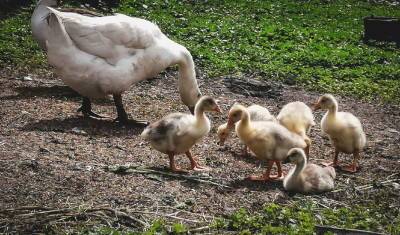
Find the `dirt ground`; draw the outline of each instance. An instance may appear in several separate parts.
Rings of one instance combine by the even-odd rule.
[[[199,76],[200,89],[203,93],[218,98],[224,115],[208,115],[212,121],[212,129],[209,135],[192,148],[192,153],[199,158],[201,163],[212,168],[210,172],[191,172],[187,175],[207,180],[201,182],[185,178],[168,175],[168,158],[153,149],[139,137],[143,128],[121,127],[110,119],[104,120],[85,119],[76,111],[80,104],[80,97],[52,74],[31,75],[32,81],[21,80],[14,72],[5,69],[0,76],[0,208],[10,209],[26,206],[40,206],[48,208],[91,207],[99,206],[130,210],[148,219],[162,217],[195,225],[206,224],[216,216],[230,213],[244,206],[251,211],[259,209],[264,203],[273,202],[288,204],[294,200],[310,199],[325,207],[351,206],[358,201],[377,200],[370,194],[382,187],[390,192],[382,203],[391,206],[399,206],[399,190],[394,181],[399,180],[400,160],[400,107],[367,102],[338,96],[340,110],[350,111],[360,118],[367,135],[368,144],[362,155],[360,172],[350,175],[339,170],[336,187],[339,191],[314,196],[290,195],[284,191],[281,182],[271,183],[256,183],[243,180],[247,175],[265,171],[261,162],[252,157],[244,158],[241,154],[242,146],[235,136],[222,147],[216,144],[216,127],[226,121],[227,111],[234,102],[264,105],[276,116],[283,104],[299,100],[311,105],[321,94],[305,91],[297,87],[276,83],[264,83],[263,90],[254,92],[258,85],[229,84],[229,78],[206,78]],[[133,86],[123,96],[127,112],[134,117],[154,121],[169,113],[178,111],[187,112],[179,97],[175,70],[169,70],[156,78]],[[332,148],[327,138],[322,137],[320,127],[316,124],[310,135],[312,139],[311,160],[318,163],[332,158]],[[106,166],[126,164],[152,170],[154,174],[135,172],[128,174],[118,174],[105,170]],[[111,98],[94,103],[94,112],[115,118],[116,112]],[[17,228],[18,223],[0,213],[1,231],[7,226],[12,229],[30,229],[34,222]],[[189,162],[184,155],[177,157],[180,166],[188,168]],[[357,190],[358,186],[373,184],[369,190]],[[350,162],[351,156],[340,155],[339,160]],[[318,124],[323,114],[318,111],[315,115]],[[286,165],[284,169],[288,170],[290,166]],[[208,183],[215,182],[220,185]]]

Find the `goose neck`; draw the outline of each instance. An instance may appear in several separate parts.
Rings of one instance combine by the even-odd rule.
[[[290,178],[294,178],[298,177],[305,168],[307,163],[306,157],[304,156],[302,156],[302,160],[296,164],[295,169],[290,177]]]

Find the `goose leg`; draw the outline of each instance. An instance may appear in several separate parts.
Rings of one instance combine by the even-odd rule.
[[[190,151],[188,151],[184,153],[186,154],[186,155],[189,159],[191,163],[191,168],[189,169],[196,171],[207,171],[211,169],[209,168],[204,166],[200,166],[193,157]]]
[[[185,173],[188,171],[179,168],[177,167],[176,166],[174,158],[175,154],[176,153],[170,152],[168,154],[170,162],[170,167],[173,172],[178,173]]]
[[[247,145],[244,145],[244,148],[242,150],[242,154],[244,157],[248,157],[249,155],[248,149]]]
[[[357,171],[357,164],[359,156],[359,151],[357,151],[353,153],[353,163],[347,166],[343,167],[342,166],[342,170],[352,173],[358,172]]]
[[[122,98],[121,94],[114,94],[113,97],[114,101],[117,111],[117,117],[114,121],[118,122],[121,124],[132,124],[140,126],[147,126],[149,123],[147,121],[139,120],[130,120],[129,121],[128,116],[125,110],[122,102]]]
[[[91,108],[91,102],[89,98],[85,97],[83,97],[82,105],[81,106],[77,111],[82,113],[86,119],[87,118],[89,117],[96,118],[104,118],[106,117],[97,114],[91,111],[92,106]]]
[[[308,143],[306,147],[304,150],[305,154],[306,154],[307,160],[309,160],[310,146]]]
[[[267,164],[267,168],[264,174],[260,176],[252,175],[247,178],[248,179],[254,181],[269,181],[269,180],[274,178],[275,177],[271,178],[270,176],[270,172],[275,161],[269,160],[268,160]]]
[[[333,162],[323,163],[321,163],[325,166],[329,166],[336,167],[338,166],[338,159],[339,151],[336,149],[335,148],[334,158]]]
[[[282,170],[282,165],[281,161],[275,161],[275,163],[277,167],[278,173],[275,179],[278,180],[283,180],[284,176],[284,174]]]

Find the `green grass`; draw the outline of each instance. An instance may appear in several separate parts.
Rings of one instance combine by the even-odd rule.
[[[175,40],[186,46],[192,53],[198,66],[210,77],[232,74],[247,74],[256,72],[263,79],[280,80],[300,85],[312,90],[342,94],[371,99],[376,99],[400,104],[400,60],[399,51],[393,43],[377,47],[364,45],[361,40],[363,28],[362,17],[370,15],[387,15],[400,17],[400,7],[355,0],[321,1],[297,1],[293,0],[271,1],[254,0],[250,1],[176,1],[121,0],[121,4],[114,11],[144,18],[157,23],[163,31]],[[19,67],[24,66],[34,69],[46,66],[45,57],[30,37],[29,20],[31,7],[12,17],[0,22],[0,64]]]
[[[285,206],[272,203],[265,205],[262,211],[250,213],[245,209],[241,209],[233,213],[222,218],[215,219],[210,225],[210,229],[213,234],[221,234],[229,232],[236,234],[248,235],[253,234],[314,234],[316,225],[331,226],[342,228],[355,229],[379,232],[384,232],[390,234],[400,234],[400,217],[398,213],[391,217],[385,214],[385,210],[376,205],[362,206],[355,206],[351,208],[342,207],[337,209],[321,208],[311,202],[302,203],[296,202],[291,205]],[[149,235],[156,234],[187,234],[191,230],[183,224],[177,223],[169,225],[164,221],[156,219],[150,227],[144,231],[136,231],[124,229],[117,229],[105,226],[91,227],[83,227],[78,234],[124,235],[137,234]]]

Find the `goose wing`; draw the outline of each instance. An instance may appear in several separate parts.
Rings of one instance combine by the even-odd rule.
[[[154,123],[147,127],[143,134],[147,139],[151,139],[155,141],[170,138],[176,136],[181,136],[185,134],[188,130],[189,120],[187,116],[189,116],[188,114],[178,113],[173,113]]]
[[[120,58],[134,54],[138,50],[147,48],[154,44],[157,37],[162,37],[163,35],[158,27],[154,24],[148,21],[141,19],[127,16],[122,14],[118,14],[113,16],[97,17],[89,17],[74,13],[59,12],[54,10],[60,18],[61,18],[66,31],[71,39],[79,49],[89,54],[105,59],[108,63],[113,64],[117,63]]]

